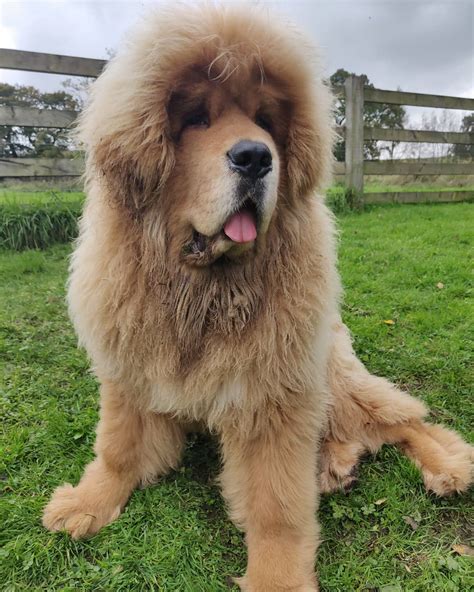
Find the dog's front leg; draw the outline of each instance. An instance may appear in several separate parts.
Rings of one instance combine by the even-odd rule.
[[[222,431],[221,436],[224,459],[224,468],[221,480],[224,494],[230,507],[231,515],[235,522],[245,530],[248,549],[248,564],[245,576],[237,581],[244,592],[313,592],[318,590],[314,569],[314,557],[318,542],[316,472],[318,419],[313,411],[304,406],[297,408],[284,408],[275,406],[265,410],[257,420],[258,427],[246,432],[245,423],[235,422]]]
[[[87,467],[78,485],[65,484],[56,489],[43,514],[43,525],[51,531],[67,530],[75,539],[93,535],[104,526],[118,517],[134,488],[164,474],[178,463],[184,443],[185,435],[183,427],[174,419],[164,415],[140,412],[134,405],[132,396],[121,386],[105,380],[101,386],[101,407],[95,447],[96,457]]]

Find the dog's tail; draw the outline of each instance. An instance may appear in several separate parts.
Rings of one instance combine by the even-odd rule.
[[[440,425],[431,425],[422,420],[429,413],[424,404],[398,388],[387,380],[370,374],[354,353],[349,332],[339,319],[334,325],[334,341],[329,363],[329,383],[332,393],[332,406],[329,418],[329,428],[322,455],[322,489],[330,490],[350,483],[353,478],[354,465],[365,451],[375,452],[385,443],[398,445],[422,472],[426,488],[441,496],[466,490],[473,481],[474,448],[462,440],[458,434]]]

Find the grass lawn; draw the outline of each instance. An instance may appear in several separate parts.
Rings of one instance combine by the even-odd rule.
[[[82,191],[40,190],[34,190],[30,191],[0,188],[0,206],[4,205],[19,204],[36,204],[41,205],[55,203],[81,203],[84,199],[84,194]]]
[[[122,517],[89,541],[75,542],[64,535],[47,533],[40,525],[41,510],[55,486],[65,481],[76,483],[92,453],[97,410],[97,387],[83,352],[78,350],[67,316],[64,301],[68,246],[57,246],[46,251],[0,252],[0,327],[2,447],[0,475],[3,494],[0,500],[0,587],[1,591],[156,590],[167,592],[217,592],[231,589],[230,577],[244,571],[245,553],[241,534],[229,523],[215,480],[219,465],[216,442],[203,436],[190,439],[182,468],[153,487],[134,493]],[[344,316],[355,337],[356,350],[369,368],[404,386],[431,405],[434,419],[455,428],[472,441],[474,407],[471,396],[472,298],[469,252],[474,240],[473,206],[466,204],[380,207],[341,216],[340,267],[346,289]],[[473,559],[453,553],[451,544],[472,544],[474,514],[471,494],[440,500],[426,494],[416,469],[394,449],[388,448],[362,465],[359,484],[349,493],[324,497],[320,510],[323,540],[317,562],[323,592],[468,591],[474,584]]]

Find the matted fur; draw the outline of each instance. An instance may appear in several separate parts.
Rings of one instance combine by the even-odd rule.
[[[422,471],[426,487],[441,495],[466,489],[471,481],[472,449],[451,431],[424,423],[425,406],[383,379],[370,375],[353,353],[350,337],[339,316],[340,285],[336,268],[334,222],[320,195],[331,169],[331,96],[314,71],[318,60],[299,34],[286,24],[277,24],[262,11],[210,5],[177,7],[149,15],[93,86],[91,102],[80,121],[78,133],[87,151],[87,200],[71,265],[68,306],[81,343],[87,350],[101,384],[101,406],[94,460],[87,468],[78,486],[60,486],[45,510],[43,522],[51,530],[67,529],[74,538],[93,534],[119,515],[134,487],[154,480],[179,463],[187,430],[200,423],[219,435],[224,463],[221,482],[232,518],[245,531],[249,557],[246,575],[239,582],[244,591],[318,590],[313,567],[319,532],[315,516],[318,492],[351,485],[355,465],[366,450],[375,451],[385,442],[398,443]],[[236,176],[227,170],[225,152],[241,138],[265,143],[271,151],[274,166],[265,183],[259,236],[251,245],[235,246],[217,232],[230,212]],[[183,114],[200,92],[204,98],[210,125],[186,128]],[[273,117],[271,130],[255,123],[262,104]],[[205,251],[192,251],[195,232],[205,240]],[[322,448],[318,480],[318,450]]]

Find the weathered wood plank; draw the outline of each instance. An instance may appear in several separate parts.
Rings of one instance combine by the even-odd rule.
[[[68,56],[25,51],[9,49],[0,49],[0,68],[67,75],[89,77],[97,77],[101,72],[106,64],[106,60]]]
[[[26,126],[50,128],[64,128],[69,127],[79,114],[73,111],[53,109],[46,109],[42,110],[28,107],[10,106],[0,106],[0,125],[17,126]]]
[[[376,89],[366,87],[364,90],[364,98],[366,102],[371,102],[426,107],[451,109],[474,110],[474,99],[439,95],[432,95],[428,94]]]
[[[84,163],[82,158],[77,157],[73,159],[21,158],[12,158],[0,159],[0,177],[19,176],[23,177],[30,176],[81,175],[83,171]],[[345,167],[345,163],[341,162],[335,162],[333,169],[334,175],[344,175]]]
[[[437,131],[413,130],[376,128],[364,127],[364,140],[371,140],[393,141],[408,142],[441,143],[458,144],[474,144],[474,133],[449,132]]]
[[[10,158],[6,159],[0,158],[0,177],[38,177],[61,176],[80,176],[83,172],[84,166],[84,162],[82,158],[67,159],[65,158],[52,159],[44,158]]]
[[[364,90],[362,77],[354,76],[349,76],[345,82],[346,110],[345,159],[346,167],[345,171],[347,188],[360,195],[363,191],[363,177],[364,173],[363,166],[364,133],[363,126]]]
[[[366,204],[404,203],[454,202],[471,201],[474,199],[474,191],[469,191],[437,191],[415,192],[392,192],[370,193],[365,193],[362,201]]]
[[[364,174],[369,175],[474,175],[474,163],[436,163],[416,162],[410,163],[398,161],[385,161],[364,161]]]

